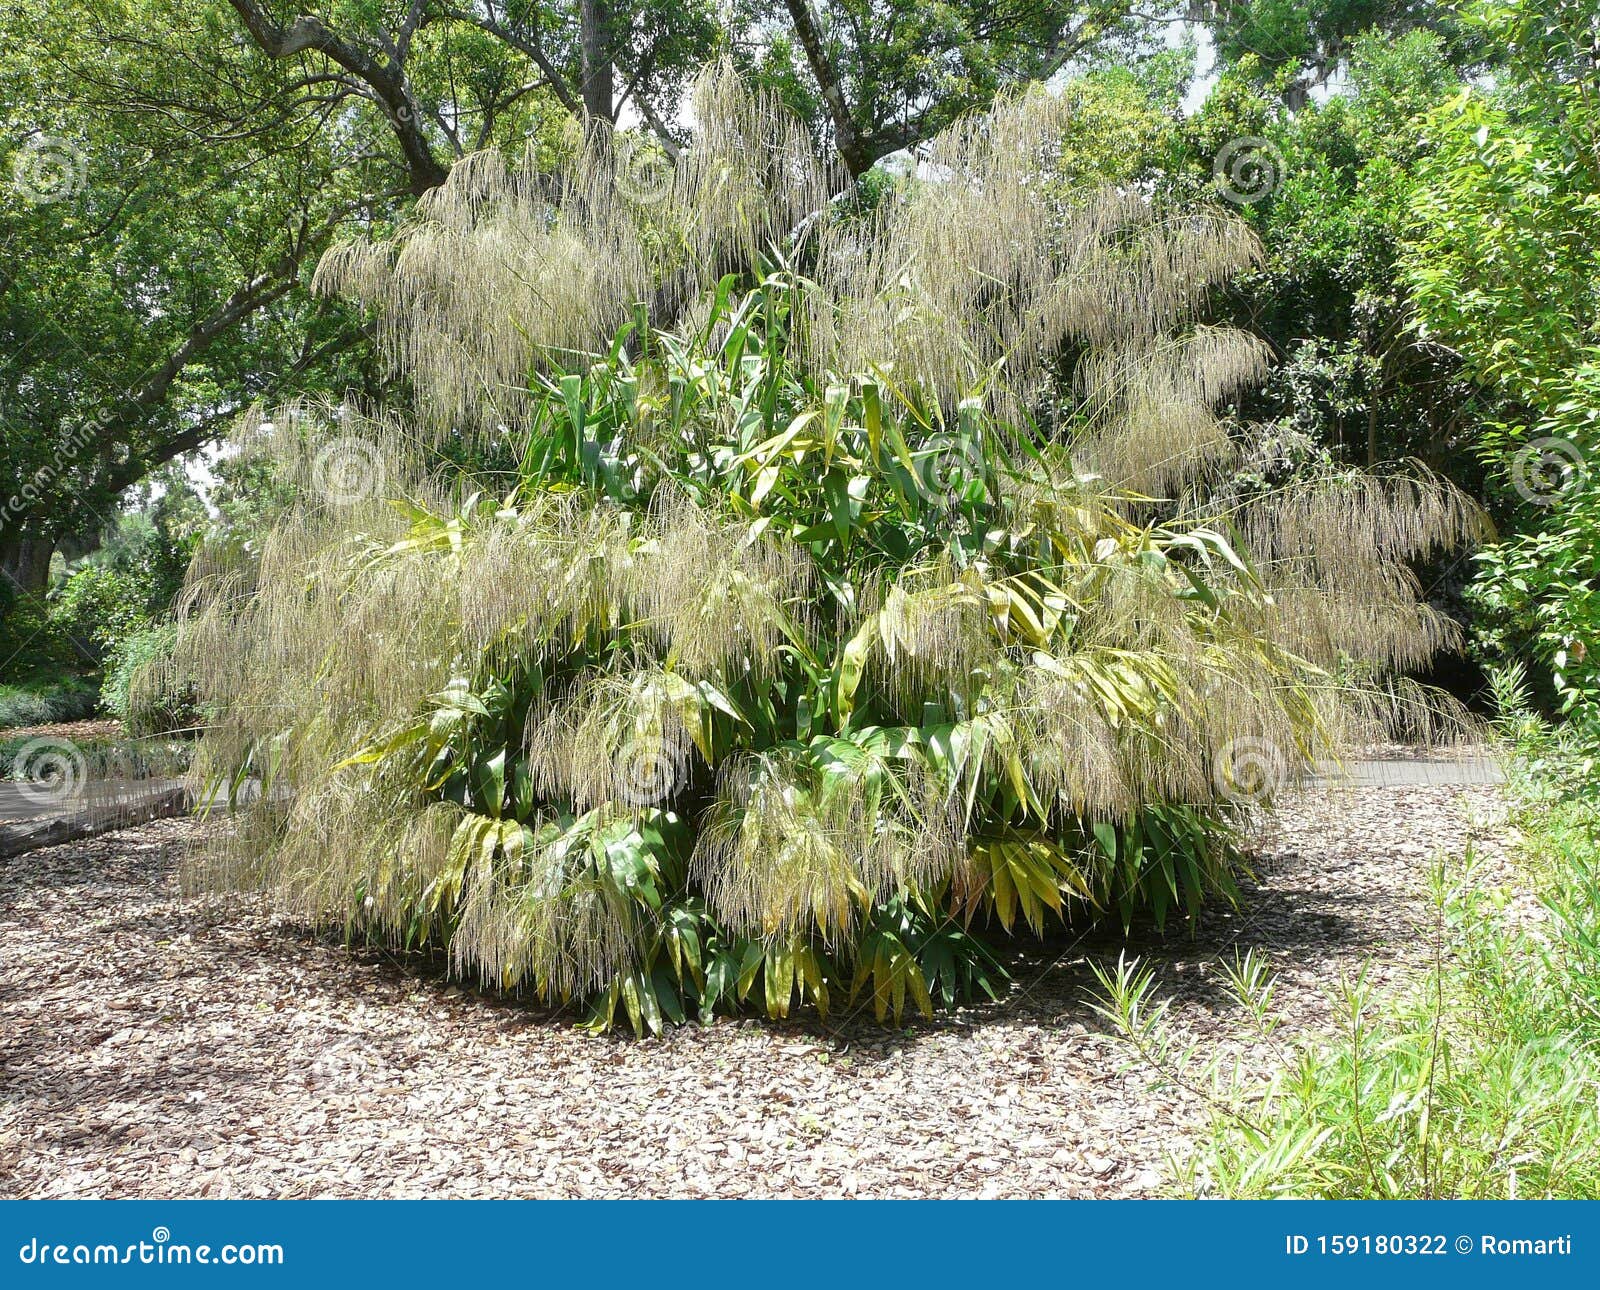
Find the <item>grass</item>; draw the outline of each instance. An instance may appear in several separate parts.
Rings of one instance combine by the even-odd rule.
[[[1323,1198],[1594,1198],[1600,1195],[1600,968],[1600,810],[1590,803],[1554,796],[1523,780],[1515,813],[1524,836],[1516,854],[1519,884],[1537,895],[1536,912],[1511,907],[1513,891],[1490,883],[1473,854],[1435,863],[1429,879],[1432,958],[1421,980],[1402,992],[1377,992],[1364,976],[1342,983],[1336,996],[1338,1031],[1333,1038],[1278,1043],[1271,977],[1260,960],[1248,956],[1229,969],[1230,991],[1277,1060],[1265,1070],[1203,1058],[1176,1036],[1149,971],[1132,962],[1102,974],[1102,1009],[1134,1051],[1136,1062],[1199,1094],[1211,1108],[1210,1132],[1191,1156],[1173,1162],[1174,1190],[1191,1195]]]
[[[99,736],[72,740],[0,733],[0,781],[37,779],[45,768],[57,774],[65,765],[76,783],[88,784],[97,781],[179,777],[188,772],[194,744],[179,737],[132,738]]]
[[[97,713],[99,697],[98,687],[91,679],[70,677],[59,681],[31,681],[0,685],[0,731],[47,724],[88,719]]]

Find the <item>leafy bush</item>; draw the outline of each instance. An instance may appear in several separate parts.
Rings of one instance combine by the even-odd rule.
[[[1432,479],[1325,474],[1220,507],[1210,501],[1239,452],[1214,404],[1260,366],[1249,338],[1194,323],[1194,308],[1254,250],[1233,221],[1209,211],[1171,223],[1118,193],[1059,207],[1031,169],[1066,127],[1057,101],[1033,96],[941,138],[932,164],[946,179],[887,192],[869,217],[831,205],[803,129],[714,75],[704,134],[679,162],[668,196],[637,204],[598,134],[573,172],[553,178],[458,168],[404,244],[336,251],[321,273],[380,304],[386,344],[411,363],[424,414],[453,434],[518,432],[522,467],[494,496],[418,468],[399,427],[317,443],[315,409],[298,409],[255,431],[305,493],[251,561],[202,557],[177,652],[214,716],[200,754],[214,783],[263,789],[187,876],[196,886],[269,889],[289,910],[394,944],[447,944],[456,970],[645,1030],[723,1009],[870,1008],[883,1020],[996,991],[1003,974],[975,931],[1041,931],[1067,917],[1190,915],[1209,894],[1232,892],[1232,818],[1340,741],[1430,717],[1427,697],[1380,677],[1450,641],[1399,562],[1477,530],[1474,509]],[[1057,407],[1049,430],[1030,418],[1040,402]]]
[[[56,677],[93,666],[75,646],[70,636],[41,604],[20,598],[13,598],[11,604],[0,611],[0,660],[4,660],[0,684],[32,684],[37,678]]]
[[[32,691],[8,686],[0,689],[0,729],[39,725],[54,721],[53,707],[45,695]]]
[[[1546,711],[1570,717],[1573,728],[1594,749],[1600,749],[1600,658],[1590,658],[1591,645],[1600,645],[1600,568],[1592,535],[1600,529],[1599,496],[1568,499],[1556,521],[1542,531],[1523,534],[1486,548],[1478,557],[1479,573],[1467,591],[1476,614],[1475,647],[1486,662],[1514,659],[1539,659],[1539,696]]]
[[[126,637],[142,631],[169,611],[189,557],[190,539],[176,539],[142,512],[123,514],[105,544],[71,572],[52,598],[51,616],[60,627],[95,655],[105,655]]]
[[[1506,543],[1485,553],[1471,594],[1484,622],[1479,649],[1493,663],[1515,656],[1538,665],[1541,695],[1570,718],[1593,758],[1600,755],[1600,683],[1591,657],[1600,627],[1595,536],[1600,527],[1600,497],[1593,465],[1600,437],[1600,218],[1593,196],[1600,177],[1600,116],[1590,91],[1593,34],[1600,10],[1594,0],[1503,0],[1467,11],[1468,20],[1507,61],[1491,83],[1474,84],[1431,115],[1425,133],[1438,147],[1420,168],[1405,259],[1424,337],[1449,346],[1497,401],[1496,415],[1485,424],[1482,447],[1510,521]]]
[[[176,625],[170,621],[129,633],[116,643],[109,654],[100,699],[105,710],[123,721],[129,735],[142,736],[170,733],[195,727],[199,719],[193,690],[171,677],[171,660],[177,637]]]
[[[52,619],[86,649],[98,656],[114,641],[141,627],[146,621],[144,592],[127,573],[102,564],[89,564],[70,574],[62,585],[52,607]]]
[[[1157,1075],[1200,1093],[1214,1112],[1197,1153],[1174,1163],[1177,1184],[1188,1193],[1216,1192],[1231,1197],[1386,1198],[1600,1198],[1600,841],[1590,773],[1573,774],[1568,758],[1578,740],[1570,729],[1552,730],[1528,708],[1524,669],[1513,664],[1491,676],[1500,709],[1497,727],[1517,748],[1513,779],[1521,877],[1537,889],[1543,917],[1535,920],[1512,903],[1512,891],[1488,884],[1470,852],[1459,864],[1436,863],[1430,873],[1433,954],[1424,980],[1405,992],[1379,995],[1365,975],[1342,985],[1335,1001],[1336,1038],[1278,1044],[1273,980],[1264,960],[1251,953],[1227,969],[1229,992],[1277,1056],[1265,1069],[1203,1059],[1176,1036],[1149,971],[1127,961],[1099,975],[1105,992],[1100,1009]]]

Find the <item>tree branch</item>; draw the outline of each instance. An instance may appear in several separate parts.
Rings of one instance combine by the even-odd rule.
[[[317,17],[301,15],[285,28],[279,26],[251,0],[229,0],[254,41],[270,58],[286,59],[307,51],[319,52],[366,84],[386,117],[402,151],[413,194],[418,196],[443,183],[448,170],[437,159],[422,127],[424,113],[411,94],[400,62],[380,58],[331,32]]]
[[[545,77],[551,90],[566,110],[576,116],[582,116],[582,108],[578,97],[546,54],[538,40],[503,24],[489,16],[454,8],[447,8],[441,12],[441,16],[471,25],[494,37],[529,58]]]

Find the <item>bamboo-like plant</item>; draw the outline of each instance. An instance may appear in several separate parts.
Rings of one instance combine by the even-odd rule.
[[[881,1018],[995,991],[1003,971],[973,929],[1044,929],[1052,918],[1192,914],[1209,893],[1231,893],[1237,811],[1349,742],[1451,716],[1443,702],[1395,678],[1453,636],[1420,595],[1407,559],[1475,536],[1481,521],[1465,499],[1424,474],[1326,476],[1223,505],[1218,487],[1250,432],[1215,411],[1262,363],[1253,340],[1196,321],[1207,291],[1255,255],[1244,227],[1217,213],[1164,218],[1128,194],[1063,195],[1048,179],[1065,109],[1042,91],[1009,102],[937,140],[918,180],[866,215],[840,197],[798,125],[722,69],[704,78],[695,146],[641,174],[617,139],[595,130],[556,176],[486,157],[465,162],[394,239],[332,252],[319,280],[374,305],[387,351],[417,389],[422,424],[369,427],[387,488],[357,501],[313,489],[246,563],[197,561],[179,653],[214,713],[200,773],[252,792],[189,869],[196,887],[269,890],[288,911],[400,944],[445,944],[458,971],[647,1030],[719,1009],[867,1006]],[[514,479],[447,474],[426,464],[442,436],[516,448]],[[290,471],[315,477],[317,411],[299,408],[246,438],[274,441]]]

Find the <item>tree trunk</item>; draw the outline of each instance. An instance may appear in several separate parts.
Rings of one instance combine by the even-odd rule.
[[[836,150],[854,179],[859,179],[877,159],[862,142],[836,70],[828,53],[826,43],[809,0],[785,0],[795,32],[820,90],[834,128]]]
[[[585,111],[591,118],[615,124],[614,97],[614,74],[609,27],[610,15],[607,0],[580,0],[582,75],[582,94]]]
[[[13,531],[0,531],[0,580],[7,592],[42,599],[48,586],[49,569],[55,546],[54,540],[19,530]]]

